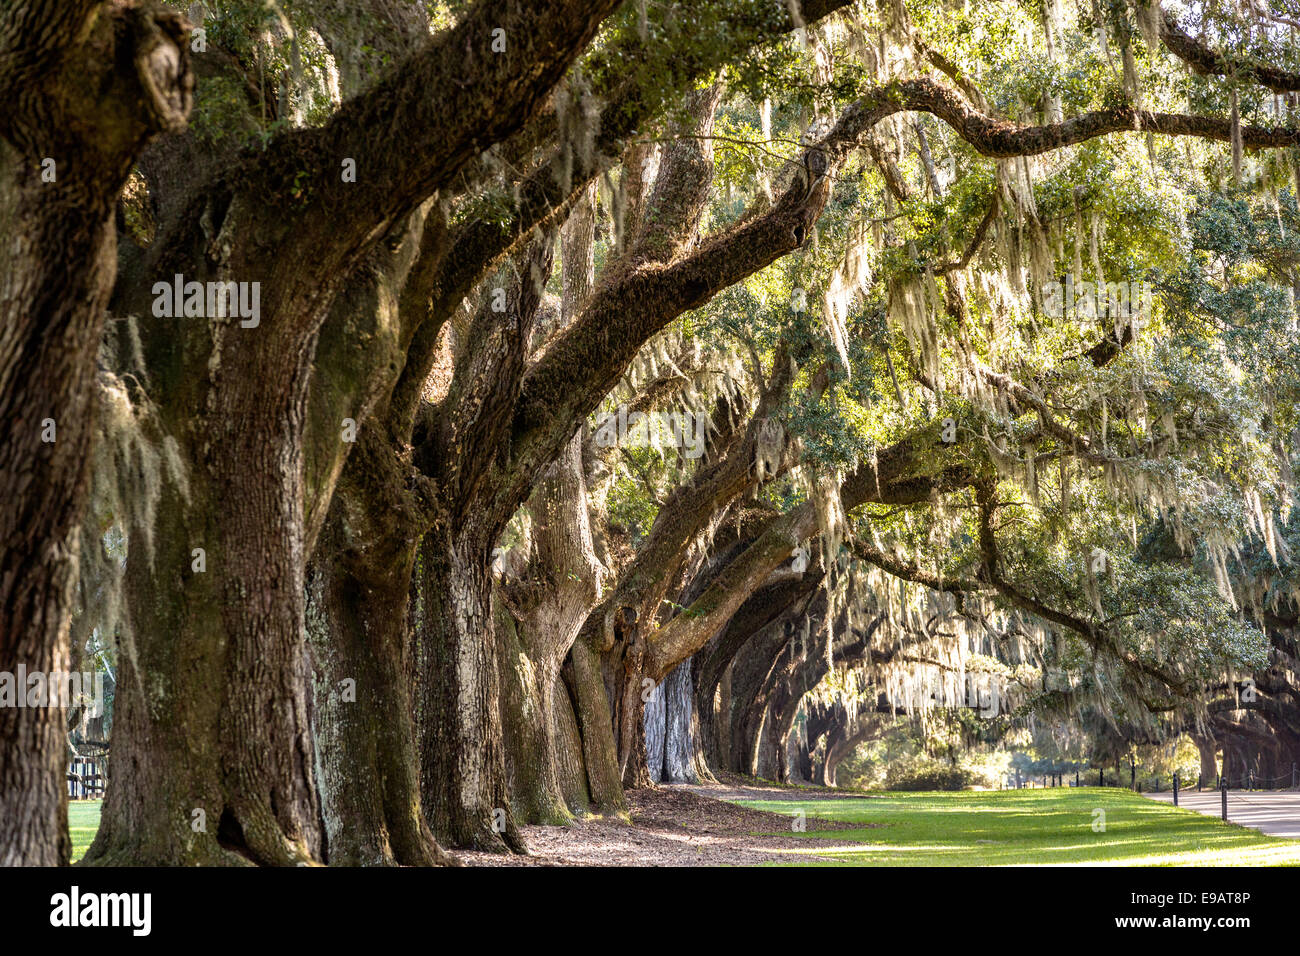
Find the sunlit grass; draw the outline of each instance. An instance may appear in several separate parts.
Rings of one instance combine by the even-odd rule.
[[[68,814],[70,834],[73,846],[71,861],[75,862],[85,855],[99,827],[102,800],[86,800],[70,801]]]
[[[742,801],[745,806],[790,815],[802,811],[809,817],[883,825],[878,828],[797,833],[811,844],[807,851],[791,851],[792,862],[829,865],[932,866],[1019,865],[1300,865],[1300,841],[1266,836],[1254,830],[1150,800],[1121,789],[1064,788],[1041,790],[891,794],[843,799]],[[1095,809],[1105,811],[1105,832],[1094,832]],[[833,862],[800,859],[806,855],[832,858]]]
[[[1142,797],[1120,789],[1068,788],[1061,789],[984,792],[891,794],[861,798],[799,800],[792,790],[792,799],[743,801],[746,806],[792,816],[801,810],[809,817],[884,825],[878,828],[790,833],[808,839],[808,849],[785,851],[796,864],[890,866],[1087,865],[1155,866],[1160,865],[1249,866],[1300,865],[1300,841],[1266,836],[1256,831]],[[84,856],[98,828],[102,800],[70,802],[69,817],[74,862]],[[1094,809],[1105,810],[1105,832],[1093,832]]]

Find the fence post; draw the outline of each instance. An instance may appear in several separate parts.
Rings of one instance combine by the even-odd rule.
[[[1228,793],[1226,777],[1221,777],[1221,811],[1222,819],[1226,822],[1228,819]]]
[[[1176,770],[1173,777],[1173,803],[1176,808],[1179,804],[1179,776]]]
[[[1297,766],[1296,762],[1293,762],[1292,775],[1292,789],[1295,789],[1297,786]]]
[[[1079,772],[1080,771],[1076,770],[1075,781],[1075,787],[1077,788],[1079,785]],[[1293,764],[1293,779],[1295,774],[1294,768]]]

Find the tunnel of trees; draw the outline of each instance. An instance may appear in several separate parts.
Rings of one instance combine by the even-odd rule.
[[[521,826],[625,809],[628,789],[731,772],[832,785],[845,758],[903,716],[962,709],[986,735],[1031,719],[1081,727],[1100,748],[1192,736],[1209,771],[1282,775],[1300,756],[1300,518],[1291,510],[1298,445],[1300,238],[1300,24],[1279,0],[228,0],[180,7],[151,0],[12,0],[0,15],[0,672],[56,672],[111,661],[114,685],[110,786],[87,864],[442,865],[460,848],[527,853]],[[0,864],[66,864],[67,712],[0,706]]]

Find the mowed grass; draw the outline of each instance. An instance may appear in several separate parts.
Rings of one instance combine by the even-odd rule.
[[[75,862],[85,855],[99,827],[102,799],[69,801],[69,828],[73,847],[71,860]]]
[[[1121,789],[1064,788],[1016,791],[901,793],[837,799],[800,800],[795,789],[787,800],[740,801],[743,805],[792,816],[800,810],[810,817],[881,825],[873,828],[792,834],[808,840],[808,851],[791,851],[791,865],[932,866],[1036,865],[1300,865],[1300,841],[1266,836],[1256,831],[1151,800]],[[83,857],[98,829],[102,800],[70,801],[69,820],[74,862]],[[1095,809],[1105,810],[1105,832],[1093,832]],[[832,861],[804,859],[808,855],[830,857]]]
[[[844,799],[784,800],[742,801],[743,805],[772,812],[884,825],[879,828],[801,833],[810,845],[806,853],[834,859],[832,863],[800,859],[805,851],[792,851],[791,864],[890,866],[1085,865],[1300,865],[1300,841],[1266,836],[1257,831],[1150,800],[1119,788],[1063,788],[1011,791],[896,793]],[[1105,832],[1093,832],[1094,810],[1104,810]]]

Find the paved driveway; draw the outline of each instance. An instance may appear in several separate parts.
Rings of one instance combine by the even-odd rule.
[[[1257,829],[1266,834],[1300,839],[1300,791],[1252,791],[1228,790],[1228,821]],[[1199,793],[1194,790],[1179,792],[1179,806],[1218,818],[1221,813],[1221,797],[1218,791],[1203,790]],[[1144,794],[1152,799],[1172,804],[1172,792]]]

